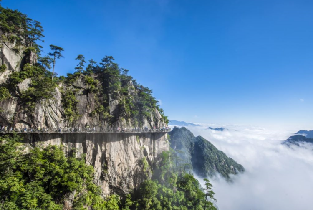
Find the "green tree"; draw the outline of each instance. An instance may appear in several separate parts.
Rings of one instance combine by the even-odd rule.
[[[202,209],[216,210],[212,202],[205,199],[207,194],[212,200],[214,193],[211,189],[212,186],[207,179],[207,189],[205,193],[201,187],[197,179],[194,178],[192,174],[176,171],[172,160],[174,155],[170,152],[163,152],[160,157],[161,158],[154,167],[152,179],[147,180],[142,183],[138,191],[134,193],[131,209],[151,209],[155,210],[159,209],[186,210],[191,209],[204,210]]]
[[[37,43],[37,41],[44,41],[40,38],[44,37],[43,32],[44,31],[42,26],[40,22],[29,18],[27,18],[26,21],[27,25],[27,29],[25,33],[26,46],[28,46],[35,49],[33,50],[36,50],[37,54],[39,54],[42,47],[42,46]]]
[[[51,57],[47,56],[43,57],[39,57],[38,61],[41,66],[47,69],[51,69],[51,64],[53,61]]]
[[[214,207],[212,202],[209,202],[208,197],[212,200],[215,201],[217,200],[214,198],[214,194],[215,194],[212,189],[212,185],[209,180],[205,178],[205,180],[204,178],[206,188],[205,189],[206,202],[205,205],[205,210],[208,209],[212,209]]]
[[[0,136],[0,209],[8,209],[19,210],[17,209],[59,210],[64,209],[64,202],[68,195],[72,194],[74,198],[73,203],[73,209],[91,209],[95,210],[110,209],[115,210],[119,209],[119,197],[115,195],[110,196],[104,200],[100,195],[100,188],[93,182],[94,178],[94,174],[93,167],[86,165],[84,157],[79,159],[73,156],[65,157],[62,147],[53,146],[49,146],[45,148],[36,147],[25,154],[25,148],[20,142],[23,140],[17,135]]]
[[[77,72],[78,71],[80,73],[83,71],[84,67],[84,63],[86,63],[85,58],[82,54],[79,54],[75,60],[79,60],[79,62],[75,68]]]
[[[62,52],[63,51],[65,50],[61,47],[57,47],[59,46],[53,45],[51,43],[50,48],[51,52],[47,54],[50,56],[51,56],[53,65],[53,69],[52,80],[55,72],[55,69],[56,59],[61,59],[59,58],[63,57]]]

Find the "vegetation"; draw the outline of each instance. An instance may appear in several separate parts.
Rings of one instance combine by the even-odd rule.
[[[74,74],[69,74],[64,79],[64,83],[68,86],[72,86],[74,90],[77,87],[73,87],[73,83],[77,82],[86,86],[84,88],[88,94],[92,94],[98,107],[90,114],[94,115],[98,113],[102,116],[103,119],[113,123],[119,120],[124,119],[136,125],[140,126],[144,118],[147,118],[150,122],[157,121],[155,114],[155,111],[159,111],[162,117],[163,122],[168,123],[168,120],[163,111],[157,104],[157,100],[152,95],[152,91],[148,88],[138,84],[132,77],[128,75],[128,70],[119,67],[118,64],[113,62],[114,58],[111,56],[104,57],[98,65],[94,60],[90,60],[86,68],[84,55],[79,54],[76,59],[80,63],[75,67],[76,71]],[[119,101],[117,111],[111,115],[108,111],[109,107],[109,101],[114,100]],[[69,105],[63,102],[63,107],[69,107]],[[71,112],[75,112],[73,109]]]
[[[154,167],[152,179],[148,179],[142,183],[139,189],[132,196],[133,199],[131,209],[174,209],[180,210],[189,209],[216,209],[211,201],[205,199],[208,197],[212,200],[214,200],[214,193],[211,189],[212,186],[208,180],[206,180],[206,188],[204,192],[199,183],[191,174],[184,172],[180,172],[170,160],[174,158],[173,154],[170,152],[162,152],[161,159]]]
[[[146,119],[150,122],[158,122],[157,111],[161,114],[163,123],[168,123],[168,118],[164,115],[164,111],[158,106],[157,101],[152,95],[152,90],[137,83],[132,77],[128,75],[128,70],[119,67],[112,56],[106,56],[98,63],[92,59],[87,63],[84,55],[79,54],[76,59],[79,62],[75,68],[76,72],[66,76],[56,77],[55,72],[56,61],[62,57],[63,48],[52,44],[50,46],[50,52],[45,56],[40,56],[42,47],[38,44],[44,36],[42,27],[38,21],[33,20],[16,10],[6,9],[0,6],[0,29],[3,33],[1,39],[4,44],[9,43],[13,44],[17,52],[24,51],[23,60],[20,67],[20,71],[13,71],[8,80],[5,84],[0,85],[0,100],[6,99],[12,96],[18,98],[19,102],[30,115],[34,109],[35,105],[43,99],[52,99],[57,86],[62,86],[62,105],[65,111],[65,117],[69,123],[74,123],[80,115],[77,111],[77,95],[86,94],[90,97],[94,98],[96,106],[90,115],[112,124],[118,121],[123,120],[136,126],[142,126],[142,122]],[[109,113],[109,109],[110,101],[119,101],[118,105],[115,113]],[[20,91],[17,86],[27,79],[31,79],[25,91]],[[30,63],[31,52],[35,52],[38,57],[37,63]],[[8,67],[4,64],[0,66],[0,72],[4,72]],[[84,90],[77,88],[73,83],[78,82]],[[50,70],[52,64],[52,73]]]
[[[13,10],[4,8],[0,4],[0,27],[3,33],[1,39],[10,43],[15,43],[16,51],[19,52],[21,47],[25,50],[32,51],[36,51],[37,54],[40,54],[40,49],[43,47],[38,44],[38,41],[42,41],[42,37],[44,37],[43,32],[43,28],[39,22],[28,17],[17,10]]]
[[[189,170],[194,170],[199,176],[204,177],[213,176],[215,173],[219,173],[228,180],[230,180],[230,174],[237,174],[245,170],[243,166],[239,164],[231,158],[227,157],[226,154],[219,150],[212,144],[201,136],[195,137],[188,129],[184,128],[179,128],[175,127],[170,133],[170,146],[174,149],[179,161],[177,161],[177,165],[185,168],[186,166],[192,168]]]
[[[152,179],[148,178],[151,174],[150,167],[145,157],[142,162],[146,177],[146,181],[142,183],[139,189],[128,195],[123,199],[116,195],[112,195],[104,199],[100,195],[100,188],[93,183],[94,173],[92,166],[85,165],[85,158],[75,158],[75,151],[72,152],[72,156],[66,157],[63,152],[62,147],[50,146],[43,148],[36,147],[25,153],[26,149],[21,143],[21,137],[14,135],[0,136],[0,209],[63,209],[72,202],[74,209],[85,209],[90,208],[94,210],[107,209],[199,209],[215,209],[211,201],[206,200],[207,197],[214,201],[214,193],[211,189],[212,185],[206,179],[206,189],[203,191],[198,181],[190,174],[183,172],[178,172],[177,169],[170,160],[173,157],[170,152],[163,152],[160,160],[154,167]],[[70,196],[74,198],[71,202]]]
[[[4,100],[9,98],[10,96],[9,90],[5,87],[0,87],[0,101]]]
[[[51,56],[51,58],[53,65],[52,80],[55,73],[55,69],[56,59],[61,59],[59,58],[63,57],[62,52],[63,51],[65,50],[61,47],[54,45],[51,44],[50,47],[51,52],[47,54],[50,56]]]
[[[53,146],[49,146],[45,148],[35,148],[30,150],[29,153],[25,153],[25,148],[21,145],[19,136],[4,136],[0,137],[0,209],[49,209],[53,210],[62,209],[66,206],[66,201],[69,200],[69,196],[73,195],[73,205],[74,209],[86,209],[86,207],[90,207],[95,210],[99,209],[118,209],[119,199],[115,194],[104,200],[100,195],[100,188],[93,183],[93,170],[92,166],[86,166],[84,158],[66,157],[65,156],[61,147]]]
[[[78,102],[75,96],[75,92],[71,91],[67,90],[69,91],[65,91],[62,95],[62,101],[64,108],[65,115],[68,121],[71,123],[79,117],[76,105]]]
[[[18,103],[24,106],[24,110],[31,114],[34,109],[36,103],[43,99],[47,99],[52,98],[57,82],[52,82],[51,77],[52,73],[46,69],[49,60],[46,58],[39,58],[39,63],[30,63],[30,56],[31,52],[35,52],[39,56],[42,47],[37,42],[42,41],[43,33],[43,29],[39,22],[31,19],[25,15],[16,10],[6,9],[0,6],[0,28],[3,33],[1,38],[2,44],[8,47],[8,43],[14,44],[14,48],[17,54],[23,52],[23,59],[20,66],[21,71],[13,71],[10,75],[6,83],[2,84],[0,87],[0,101],[14,96],[18,96]],[[25,90],[21,91],[17,85],[21,83],[27,79],[31,82],[27,84],[28,88]],[[4,72],[8,67],[2,63],[0,71]]]
[[[4,64],[0,66],[0,73],[3,73],[6,69],[6,65]]]

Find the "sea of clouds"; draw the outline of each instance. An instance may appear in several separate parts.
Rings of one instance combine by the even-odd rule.
[[[222,178],[218,176],[210,179],[213,185],[213,189],[217,200],[217,204],[220,210],[311,210],[313,205],[312,203],[313,189],[313,146],[308,144],[301,147],[288,147],[280,143],[298,130],[290,130],[267,128],[252,127],[231,125],[221,126],[227,129],[223,131],[218,131],[207,129],[211,125],[202,125],[200,126],[188,126],[187,128],[192,131],[195,136],[200,135],[207,139],[219,149],[245,167],[246,171],[242,174],[233,177],[233,183],[227,182]]]

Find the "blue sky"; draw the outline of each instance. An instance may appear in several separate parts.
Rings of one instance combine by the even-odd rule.
[[[313,75],[312,71],[313,65],[313,2],[304,0],[156,0],[55,0],[51,1],[33,0],[3,0],[2,5],[28,14],[30,18],[40,21],[45,29],[45,52],[48,53],[48,44],[54,44],[65,48],[64,58],[57,62],[56,69],[60,76],[73,71],[76,64],[75,57],[79,54],[84,54],[87,59],[99,60],[106,55],[112,55],[120,66],[130,70],[130,74],[140,83],[151,88],[156,98],[161,100],[161,104],[169,118],[194,122],[286,126],[313,128]]]

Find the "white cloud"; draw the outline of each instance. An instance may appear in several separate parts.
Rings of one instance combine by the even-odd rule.
[[[157,99],[158,102],[161,107],[162,105],[162,101],[159,99]]]
[[[301,102],[304,102],[304,99],[300,99]]]
[[[211,180],[219,208],[225,210],[242,210],[249,209],[258,210],[277,209],[292,210],[296,209],[307,210],[312,209],[311,204],[311,198],[313,194],[313,146],[307,146],[311,148],[297,147],[289,148],[281,144],[281,140],[287,139],[294,131],[276,130],[272,130],[254,127],[234,126],[223,126],[228,129],[224,131],[215,131],[204,129],[205,127],[187,127],[196,135],[201,135],[210,141],[219,149],[223,151],[229,156],[245,167],[246,172],[238,176],[234,176],[234,183],[229,183],[219,177],[212,178]]]

